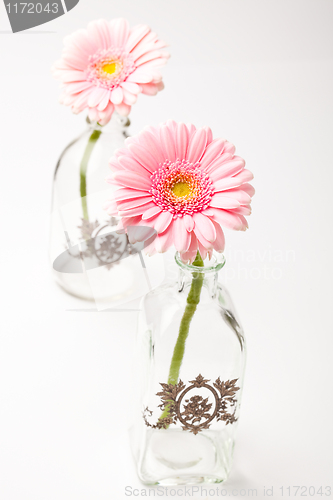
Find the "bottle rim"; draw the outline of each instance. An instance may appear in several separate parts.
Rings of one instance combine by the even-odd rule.
[[[178,266],[182,269],[191,273],[195,272],[204,273],[215,273],[222,269],[226,262],[225,255],[224,257],[223,253],[214,252],[211,259],[205,259],[203,267],[199,266],[195,266],[192,264],[187,263],[182,261],[181,257],[179,252],[176,252],[175,256],[175,260]]]
[[[92,122],[87,115],[86,120],[86,122],[90,128],[94,130],[98,130],[105,133],[114,131],[113,130],[113,128],[119,126],[124,128],[125,129],[130,125],[130,121],[128,117],[125,117],[120,115],[116,112],[114,112],[112,117],[110,121],[105,125],[101,125],[97,122],[96,121]]]

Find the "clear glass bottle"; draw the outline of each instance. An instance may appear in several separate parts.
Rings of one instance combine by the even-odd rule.
[[[138,326],[136,379],[137,407],[132,435],[133,449],[140,479],[146,484],[194,484],[203,482],[218,483],[226,480],[231,467],[235,433],[239,412],[245,362],[245,347],[244,336],[228,292],[218,281],[218,273],[224,264],[224,257],[220,254],[215,255],[201,267],[184,264],[176,253],[176,262],[179,268],[179,280],[166,283],[149,293],[143,298]],[[193,306],[195,311],[189,325],[184,351],[175,355],[180,336],[180,324],[186,320],[185,307],[187,315],[193,313]],[[179,376],[170,385],[171,359],[180,365]],[[201,281],[200,300],[193,304],[193,284]]]
[[[131,252],[126,235],[108,234],[114,231],[118,221],[116,218],[108,216],[103,206],[112,194],[112,187],[104,181],[110,173],[108,163],[116,149],[123,147],[127,134],[129,120],[114,113],[109,123],[102,127],[87,120],[88,125],[87,130],[64,150],[57,164],[54,177],[49,255],[55,279],[60,286],[69,293],[84,299],[111,302],[132,293],[135,279],[131,259],[126,258]]]

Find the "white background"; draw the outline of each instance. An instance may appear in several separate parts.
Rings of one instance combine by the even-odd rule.
[[[170,118],[212,128],[215,136],[229,138],[255,175],[256,195],[247,233],[226,232],[228,263],[222,276],[234,299],[248,338],[249,352],[244,397],[233,469],[226,488],[258,488],[257,498],[264,498],[263,489],[274,485],[274,498],[280,498],[279,486],[303,485],[316,487],[332,485],[332,234],[333,0],[82,0],[68,15],[24,33],[11,34],[4,6],[0,5],[1,193],[1,257],[0,442],[0,499],[9,500],[97,500],[125,498],[125,486],[144,488],[137,481],[128,446],[127,427],[131,404],[127,396],[133,382],[130,368],[137,312],[72,312],[88,306],[62,292],[52,281],[47,258],[47,245],[52,178],[56,161],[63,147],[84,128],[84,115],[73,116],[70,110],[58,104],[58,84],[50,76],[50,66],[61,55],[62,37],[98,18],[127,17],[131,24],[146,23],[170,44],[171,58],[164,70],[166,89],[153,99],[142,95],[131,113],[132,135],[148,124],[156,124]]]

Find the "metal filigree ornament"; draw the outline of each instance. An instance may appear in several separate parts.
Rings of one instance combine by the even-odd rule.
[[[82,219],[82,223],[79,227],[85,246],[78,258],[92,258],[97,260],[97,266],[103,266],[108,270],[120,263],[120,260],[136,252],[130,243],[126,234],[118,234],[114,232],[102,234],[111,227],[116,226],[118,221],[115,217],[111,217],[108,223],[100,224],[98,221],[92,222]]]
[[[160,397],[161,403],[159,407],[163,413],[167,413],[166,417],[160,417],[156,424],[151,424],[148,420],[154,413],[147,407],[142,414],[146,425],[154,429],[166,429],[171,425],[180,422],[183,430],[187,430],[195,434],[208,429],[213,421],[224,421],[226,425],[231,424],[237,421],[235,414],[237,401],[235,394],[240,388],[236,386],[237,379],[230,380],[223,382],[219,378],[211,385],[209,380],[199,374],[196,379],[189,382],[191,385],[187,387],[181,380],[176,385],[161,383],[163,391],[157,393],[156,395]],[[209,392],[209,396],[205,398],[197,394],[190,396],[191,391],[197,388],[206,388]],[[234,406],[234,412],[230,411]]]

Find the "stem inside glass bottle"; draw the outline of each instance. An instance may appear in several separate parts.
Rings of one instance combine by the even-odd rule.
[[[86,180],[88,164],[93,150],[96,143],[101,134],[101,130],[94,130],[90,136],[86,147],[84,153],[80,166],[80,192],[82,208],[83,213],[83,217],[85,220],[89,220],[88,212],[87,199],[87,178]]]
[[[174,349],[169,371],[168,384],[176,385],[178,382],[181,365],[184,357],[186,340],[189,333],[190,324],[200,301],[200,297],[204,279],[204,272],[192,272],[192,278],[191,287],[187,298],[187,302],[185,310],[181,320],[178,337]],[[200,254],[199,250],[192,266],[200,267],[204,267],[204,263]],[[169,416],[169,407],[166,407],[160,417],[160,420]]]

